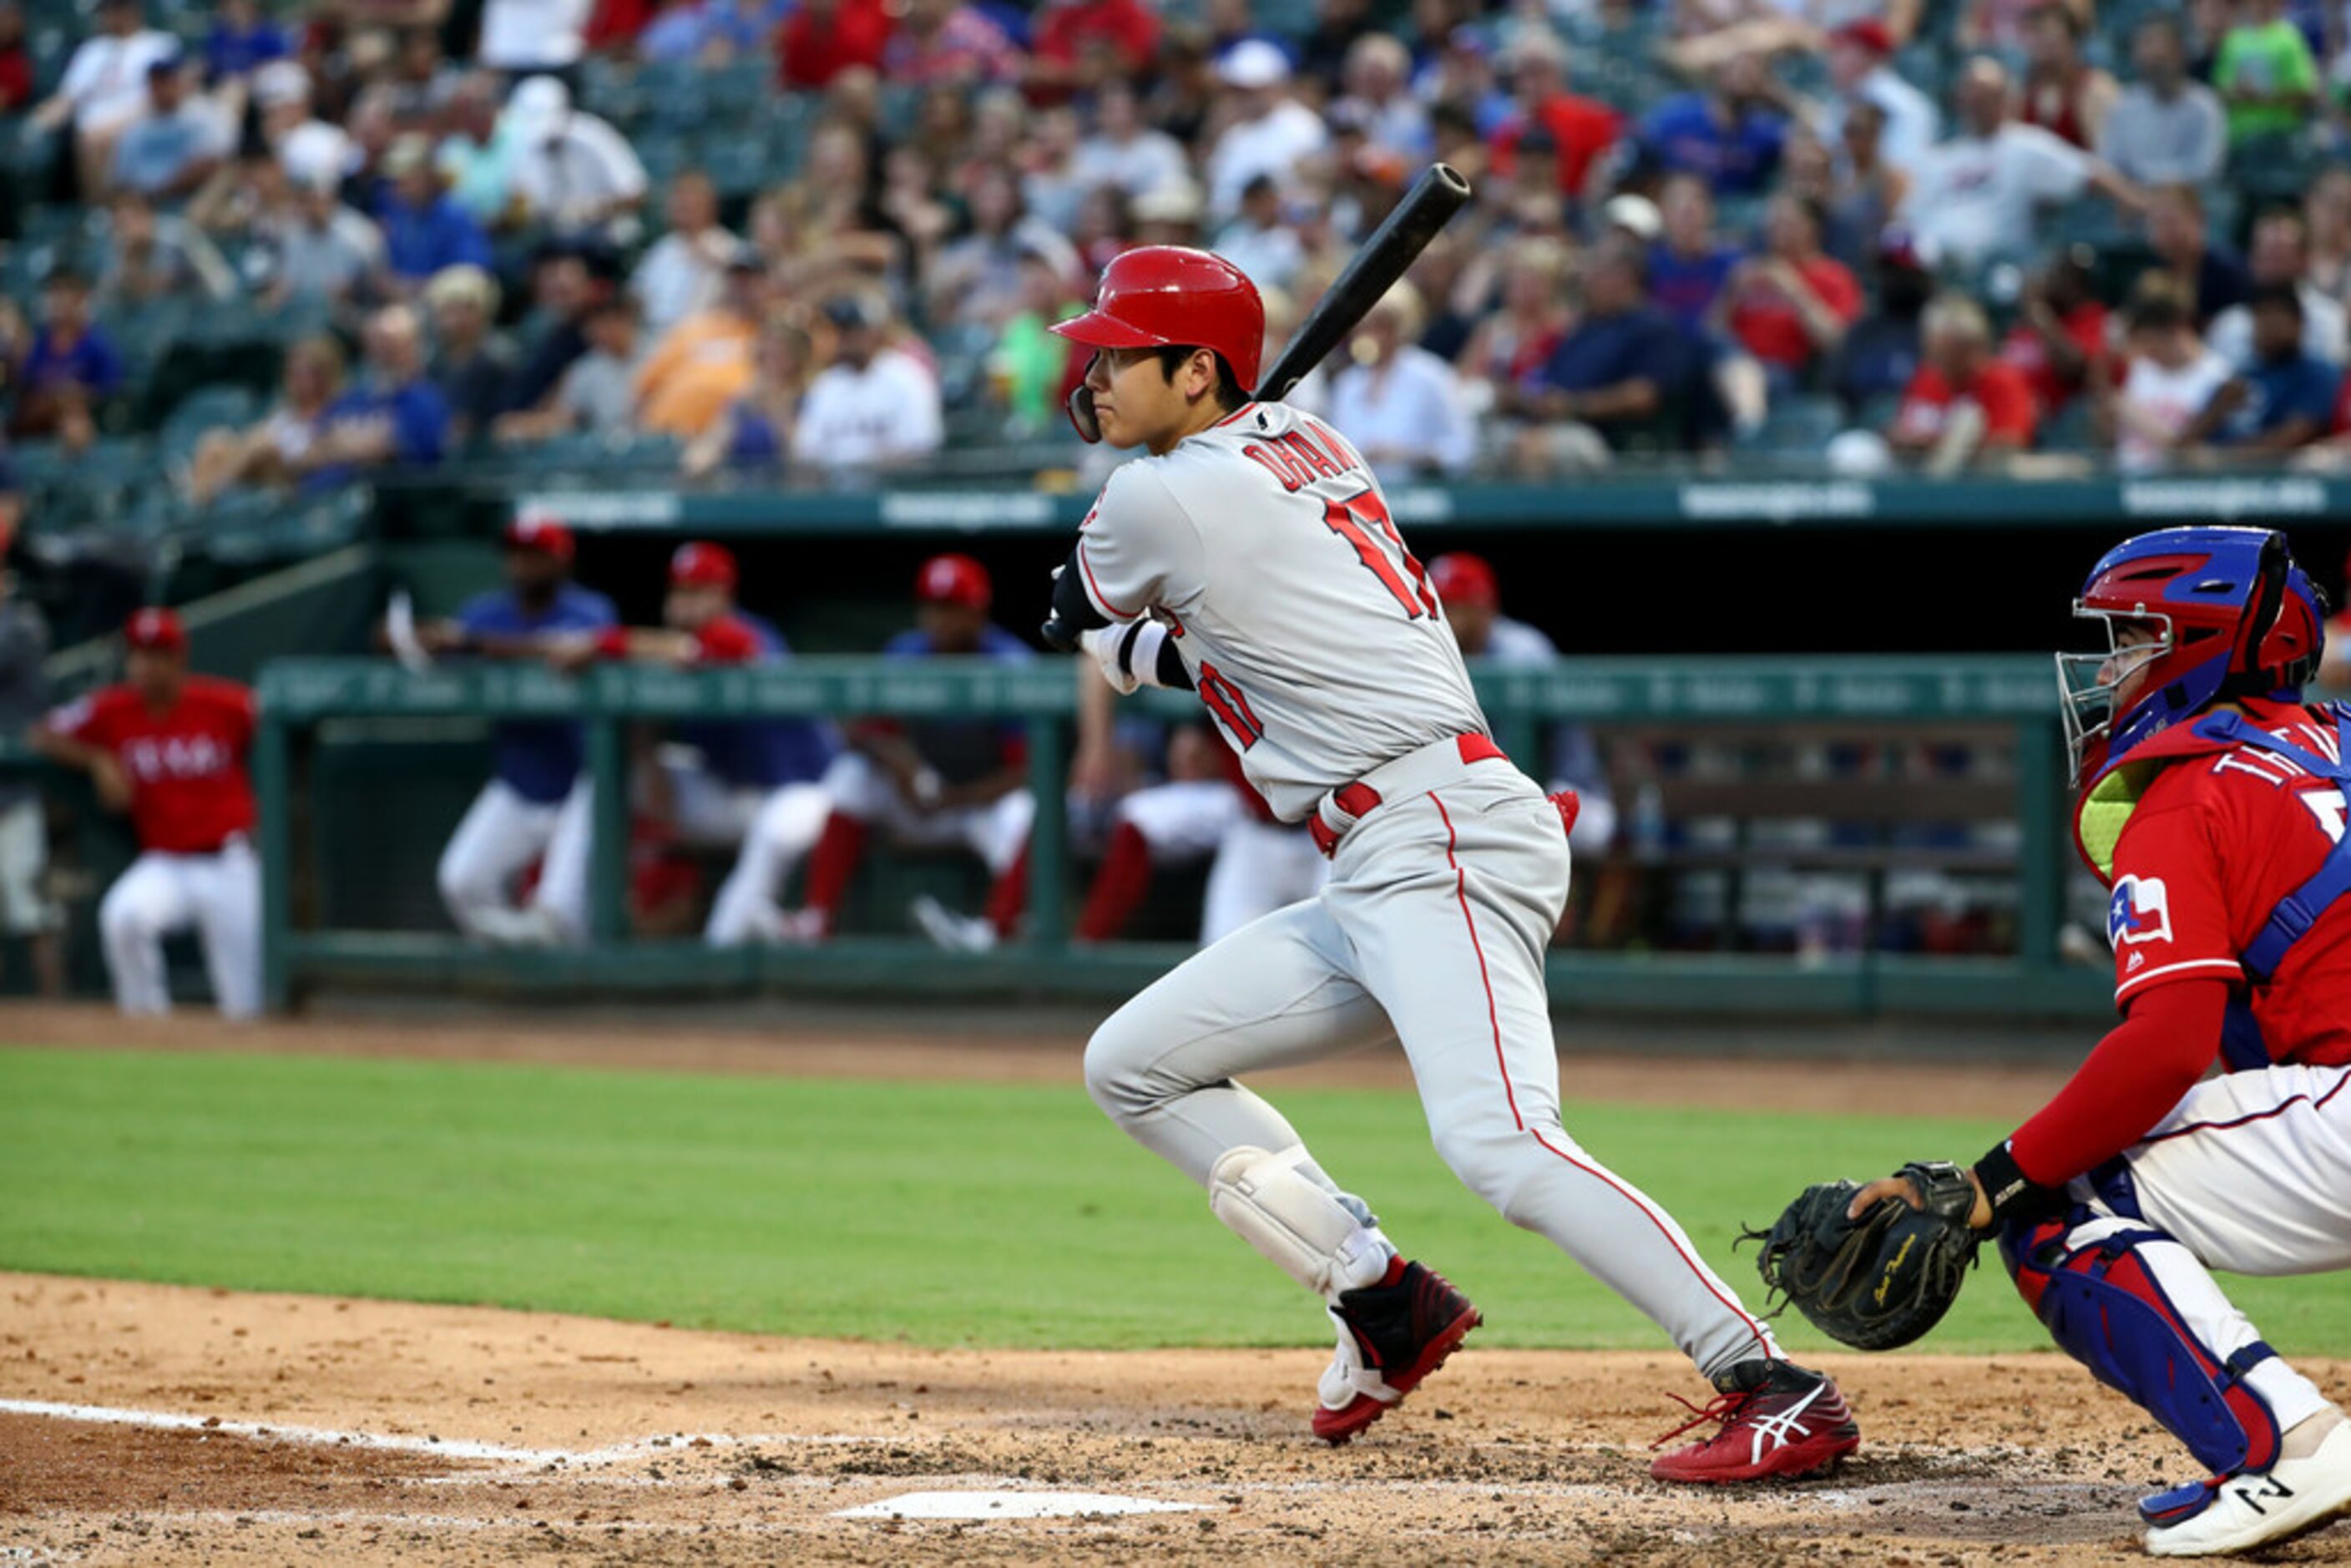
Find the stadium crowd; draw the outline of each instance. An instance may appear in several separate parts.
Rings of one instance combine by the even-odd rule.
[[[1083,299],[1106,258],[1135,242],[1197,243],[1230,256],[1266,290],[1279,337],[1431,157],[1463,168],[1479,194],[1334,362],[1304,389],[1390,476],[1583,472],[1631,454],[1794,453],[1848,469],[2109,460],[2131,471],[2248,459],[2326,463],[2351,450],[2342,367],[2351,275],[2351,171],[2333,163],[2351,63],[2341,10],[2262,0],[2098,9],[2092,0],[1706,0],[1524,3],[1050,0],[1032,10],[986,0],[359,0],[163,9],[163,0],[0,4],[0,109],[16,117],[0,340],[11,438],[72,455],[135,424],[162,425],[175,494],[195,506],[256,486],[318,494],[370,473],[546,450],[634,451],[687,476],[831,483],[1014,438],[1060,440],[1059,402],[1083,368],[1043,326]],[[251,320],[277,345],[276,394],[256,408],[141,385],[192,318]]]

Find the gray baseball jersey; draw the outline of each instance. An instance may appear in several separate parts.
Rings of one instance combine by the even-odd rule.
[[[1409,554],[1362,455],[1325,423],[1281,404],[1253,403],[1162,456],[1134,459],[1114,473],[1083,527],[1078,557],[1090,597],[1102,613],[1123,622],[1153,613],[1168,623],[1186,670],[1254,785],[1282,821],[1301,821],[1323,793],[1434,740],[1489,731],[1459,653],[1419,563]]]
[[[1322,1172],[1280,1112],[1234,1080],[1252,1069],[1312,1060],[1393,1033],[1410,1058],[1437,1148],[1461,1178],[1514,1222],[1542,1233],[1652,1317],[1709,1375],[1774,1346],[1665,1211],[1585,1154],[1562,1128],[1543,957],[1566,901],[1571,857],[1560,811],[1492,746],[1453,635],[1358,453],[1323,422],[1280,405],[1251,404],[1161,456],[1133,460],[1113,475],[1082,531],[1076,566],[1097,611],[1120,622],[1156,616],[1251,781],[1287,821],[1314,815],[1326,832],[1332,875],[1320,894],[1261,917],[1211,946],[1130,1000],[1094,1033],[1085,1057],[1088,1089],[1122,1127],[1205,1186],[1228,1154],[1264,1150],[1293,1176],[1289,1218],[1314,1235],[1350,1234],[1323,1276],[1295,1272],[1296,1257],[1266,1252],[1307,1283],[1385,1249],[1367,1206]]]

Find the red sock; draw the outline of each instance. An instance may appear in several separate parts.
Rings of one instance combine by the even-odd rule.
[[[1011,938],[1025,907],[1028,888],[1029,852],[1025,843],[1014,862],[997,878],[989,892],[984,914],[1000,938]]]
[[[1076,941],[1101,942],[1113,939],[1124,928],[1150,884],[1152,868],[1147,842],[1133,822],[1123,822],[1114,830],[1073,933]]]
[[[868,827],[862,821],[835,810],[829,816],[820,837],[810,856],[806,882],[805,906],[821,914],[827,932],[831,932],[862,855]]]

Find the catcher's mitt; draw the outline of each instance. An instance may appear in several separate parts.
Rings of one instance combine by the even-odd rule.
[[[1859,1186],[1848,1181],[1813,1186],[1796,1198],[1768,1231],[1748,1230],[1740,1239],[1761,1241],[1759,1269],[1769,1291],[1781,1298],[1777,1311],[1792,1303],[1815,1326],[1848,1346],[1875,1351],[1904,1346],[1924,1335],[1944,1316],[1959,1291],[1965,1269],[1974,1264],[1981,1237],[1968,1226],[1975,1194],[1962,1167],[1946,1162],[1915,1162],[1896,1173],[1910,1179],[1926,1200],[1922,1210],[1897,1197],[1886,1197],[1855,1221],[1845,1212]]]

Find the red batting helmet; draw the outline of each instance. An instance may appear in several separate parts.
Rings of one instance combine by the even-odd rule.
[[[987,610],[992,598],[992,583],[987,569],[974,558],[962,553],[948,553],[930,558],[918,571],[916,582],[917,601],[956,604],[980,611]]]
[[[1156,246],[1133,248],[1113,258],[1102,274],[1092,309],[1050,328],[1053,332],[1093,349],[1204,346],[1223,357],[1244,391],[1256,387],[1264,342],[1264,308],[1257,287],[1240,269],[1217,256],[1188,247]]]

